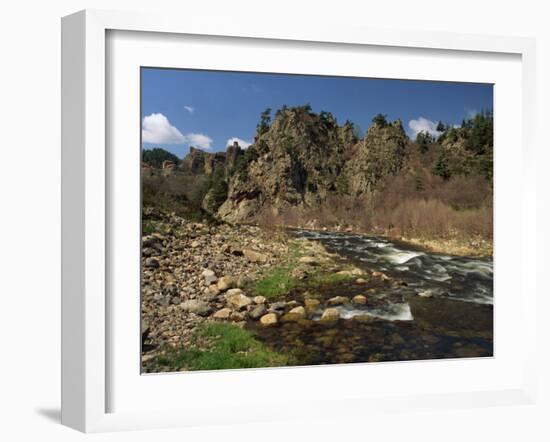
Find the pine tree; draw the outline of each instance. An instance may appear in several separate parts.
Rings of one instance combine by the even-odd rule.
[[[447,156],[443,150],[440,155],[434,164],[432,168],[432,173],[443,178],[444,180],[448,180],[451,176],[451,172],[449,166]]]

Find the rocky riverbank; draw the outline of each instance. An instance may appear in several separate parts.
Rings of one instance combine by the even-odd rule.
[[[357,296],[353,300],[339,296],[322,305],[315,295],[304,295],[305,288],[334,281],[355,280],[359,284],[365,283],[367,275],[339,259],[338,255],[330,254],[318,242],[291,240],[283,230],[265,230],[252,226],[221,224],[217,225],[191,222],[173,214],[168,215],[158,210],[147,209],[144,213],[144,231],[142,239],[142,361],[146,372],[152,361],[168,349],[185,349],[196,347],[195,333],[197,329],[207,321],[226,322],[242,327],[249,321],[256,321],[265,328],[281,323],[311,319],[315,314],[320,321],[332,322],[338,320],[340,314],[333,305],[364,301]],[[301,302],[285,296],[291,288],[301,294]]]

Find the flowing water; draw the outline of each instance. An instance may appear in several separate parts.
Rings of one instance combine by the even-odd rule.
[[[422,251],[407,245],[384,238],[353,234],[293,230],[291,234],[296,237],[321,242],[328,251],[339,254],[366,272],[381,272],[389,278],[371,278],[366,285],[349,282],[318,288],[317,297],[324,301],[339,295],[350,297],[360,293],[367,297],[367,304],[359,306],[352,303],[337,306],[341,319],[336,325],[321,324],[318,320],[327,304],[323,302],[310,320],[299,323],[287,323],[273,329],[262,329],[250,324],[256,331],[260,339],[281,351],[294,353],[298,365],[331,363],[492,356],[493,352],[493,264],[491,260],[453,256]],[[309,294],[297,292],[289,294],[289,299],[303,300]]]

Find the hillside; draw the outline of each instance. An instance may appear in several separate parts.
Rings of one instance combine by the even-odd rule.
[[[236,144],[228,147],[226,152],[210,153],[192,148],[184,159],[165,169],[158,169],[158,161],[144,173],[147,185],[158,198],[183,202],[217,219],[234,223],[295,226],[336,230],[343,229],[408,237],[445,238],[465,236],[492,239],[492,160],[493,156],[492,113],[482,113],[456,127],[439,123],[440,135],[436,138],[422,131],[414,141],[407,136],[400,121],[389,122],[383,115],[376,116],[364,137],[359,138],[353,123],[339,124],[330,112],[315,113],[307,106],[279,109],[272,118],[268,110],[262,114],[253,144],[244,150]],[[144,204],[154,204],[154,199],[147,199]]]

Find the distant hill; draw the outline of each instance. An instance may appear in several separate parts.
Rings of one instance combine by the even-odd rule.
[[[445,219],[459,216],[458,229],[465,223],[475,231],[492,232],[493,116],[488,112],[482,113],[456,127],[439,123],[439,137],[421,132],[414,141],[407,136],[400,121],[387,121],[384,115],[377,115],[364,137],[359,138],[355,126],[350,122],[339,125],[331,112],[313,113],[309,105],[294,107],[282,107],[272,118],[268,110],[261,115],[254,143],[244,150],[237,144],[228,147],[226,152],[210,153],[191,148],[189,154],[181,161],[162,148],[144,151],[144,162],[158,169],[164,160],[174,161],[177,167],[162,174],[165,188],[172,192],[190,194],[190,187],[196,187],[193,198],[202,209],[225,221],[308,226],[312,227],[352,225],[360,228],[378,231],[395,229],[414,231],[422,223],[440,225]],[[484,211],[480,220],[472,210]],[[178,183],[186,182],[185,189],[178,190]],[[439,224],[435,221],[438,216],[443,220]]]

